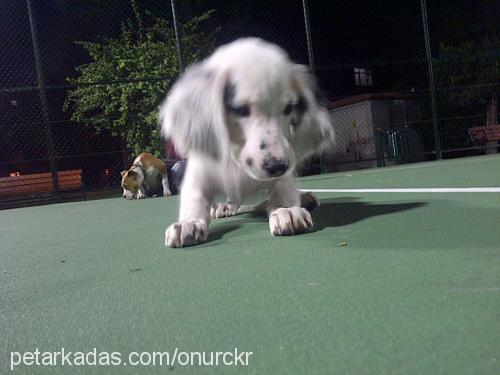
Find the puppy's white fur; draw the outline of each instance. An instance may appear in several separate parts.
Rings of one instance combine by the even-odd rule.
[[[282,49],[259,39],[246,38],[221,47],[206,60],[190,68],[173,87],[161,108],[160,117],[163,135],[173,140],[178,151],[189,158],[182,187],[179,221],[166,229],[165,244],[171,247],[181,247],[196,244],[207,239],[211,205],[216,194],[226,194],[232,207],[238,207],[245,197],[262,189],[268,189],[267,208],[270,230],[273,235],[288,235],[302,232],[312,227],[312,220],[308,211],[300,206],[300,199],[293,176],[297,162],[327,145],[333,140],[333,132],[328,112],[318,104],[313,94],[314,82],[306,68],[292,63]]]

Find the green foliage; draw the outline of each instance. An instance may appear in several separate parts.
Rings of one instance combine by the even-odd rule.
[[[497,97],[499,93],[500,61],[499,57],[500,39],[479,39],[481,40],[468,41],[453,45],[441,44],[437,55],[433,62],[436,91],[437,114],[439,121],[439,128],[444,149],[450,149],[464,147],[472,145],[467,129],[471,127],[485,125],[486,112],[490,98]],[[423,106],[424,118],[432,118],[431,112],[430,97],[426,97]],[[427,127],[427,137],[431,138],[431,128]]]
[[[455,46],[448,46],[441,43],[438,57],[434,62],[436,85],[441,88],[457,87],[444,93],[441,97],[449,107],[468,111],[480,108],[486,109],[486,103],[492,97],[498,96],[500,73],[500,39],[485,39],[477,42],[468,41]]]
[[[77,67],[78,76],[67,80],[77,87],[70,91],[64,105],[64,111],[72,111],[72,119],[87,126],[94,127],[98,133],[108,129],[112,135],[122,137],[135,154],[142,152],[150,152],[158,156],[163,155],[163,145],[157,125],[158,107],[179,73],[177,52],[173,27],[166,20],[150,16],[149,26],[144,26],[144,21],[138,11],[136,2],[131,2],[137,20],[125,22],[122,26],[120,35],[115,38],[104,38],[98,42],[77,42],[89,55],[92,62]],[[200,25],[210,17],[211,10],[183,24],[181,29],[183,52],[186,65],[195,62],[210,52],[214,43],[214,33],[203,33]]]

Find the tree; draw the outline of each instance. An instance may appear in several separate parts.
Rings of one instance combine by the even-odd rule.
[[[433,62],[436,86],[438,88],[436,97],[438,106],[437,110],[439,118],[447,119],[440,122],[440,131],[443,136],[446,148],[456,148],[463,147],[471,142],[466,129],[475,126],[486,125],[486,116],[488,108],[493,99],[498,98],[500,91],[499,81],[500,73],[500,61],[498,57],[498,51],[500,51],[500,39],[491,39],[486,38],[479,40],[462,42],[454,45],[440,44],[437,57]]]
[[[446,96],[449,105],[453,107],[468,110],[472,109],[476,106],[484,108],[485,106],[492,97],[497,97],[499,92],[498,82],[500,75],[500,60],[498,54],[500,50],[500,39],[484,39],[478,42],[467,41],[455,46],[441,44],[438,57],[434,62],[434,67],[436,74],[436,83],[438,87],[445,88],[451,87],[456,89],[449,92]]]
[[[139,11],[136,2],[132,1],[135,18],[122,24],[120,35],[115,38],[104,38],[98,42],[77,41],[90,56],[91,62],[77,67],[78,77],[66,79],[77,88],[69,91],[64,107],[64,111],[72,111],[72,120],[95,128],[97,132],[109,130],[112,135],[121,137],[136,155],[141,152],[150,152],[158,156],[162,155],[163,145],[157,125],[158,107],[176,78],[179,74],[178,59],[173,28],[166,20],[146,14],[149,19],[148,26]],[[210,52],[214,44],[215,31],[208,33],[201,31],[201,24],[209,18],[212,10],[190,20],[182,25],[181,30],[184,59],[187,65],[196,61]]]

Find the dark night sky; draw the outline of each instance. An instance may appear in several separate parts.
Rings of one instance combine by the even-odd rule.
[[[425,57],[425,52],[419,1],[380,0],[362,1],[337,0],[333,1],[308,1],[315,59],[320,78],[325,79],[330,73],[347,65],[380,65],[411,61],[419,64]],[[132,16],[129,0],[87,1],[44,0],[33,1],[47,85],[64,85],[66,77],[75,74],[74,67],[87,60],[82,48],[74,44],[74,40],[97,40],[102,36],[116,36],[122,21]],[[278,0],[270,1],[209,1],[194,0],[190,1],[178,1],[179,20],[185,20],[208,9],[216,9],[215,13],[205,26],[208,30],[219,26],[218,43],[222,44],[243,36],[259,36],[283,46],[296,62],[307,63],[307,50],[301,1]],[[435,0],[428,1],[430,29],[434,48],[442,41],[451,43],[461,40],[476,38],[498,32],[496,24],[500,8],[498,0]],[[10,1],[0,2],[0,88],[6,88],[31,85],[35,82],[30,34],[25,1]],[[169,1],[139,1],[142,8],[167,19],[171,18]],[[329,82],[325,89],[332,94],[344,94],[336,89],[335,82]]]
[[[404,90],[427,87],[427,71],[419,0],[359,0],[355,1],[341,0],[329,1],[309,0],[309,9],[317,76],[321,87],[332,98],[360,93],[360,89],[353,86],[353,66],[372,69],[374,84],[370,91]],[[38,35],[46,84],[50,86],[66,84],[66,77],[75,75],[75,67],[88,61],[86,54],[74,41],[81,40],[95,41],[105,36],[118,35],[121,22],[133,16],[129,0],[33,0]],[[181,22],[210,9],[215,9],[215,13],[203,27],[210,31],[218,27],[217,43],[222,44],[244,36],[258,36],[279,44],[286,49],[294,61],[307,64],[308,60],[306,40],[301,0],[239,0],[235,1],[177,0],[178,16]],[[22,0],[2,0],[0,6],[0,108],[10,108],[10,101],[14,96],[22,105],[15,111],[0,111],[0,146],[14,142],[27,142],[34,137],[44,137],[41,131],[27,125],[23,134],[26,141],[17,139],[21,136],[10,128],[41,121],[41,112],[37,92],[9,93],[5,89],[37,85],[26,2]],[[466,40],[479,40],[485,37],[498,36],[498,16],[500,12],[500,0],[427,0],[432,47],[435,52],[440,42],[451,44]],[[51,120],[58,121],[67,120],[69,115],[61,110],[66,93],[65,89],[48,89]],[[170,1],[143,0],[138,2],[143,10],[147,10],[155,15],[171,20]],[[75,132],[76,127],[61,128],[60,137],[65,140],[64,152],[71,153],[83,152],[80,143],[72,143],[66,132]],[[46,151],[40,146],[38,152],[25,154],[26,158],[43,156]],[[78,137],[91,139],[94,135],[81,133]]]

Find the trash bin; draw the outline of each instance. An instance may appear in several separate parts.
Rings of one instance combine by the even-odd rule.
[[[387,154],[389,159],[394,159],[397,161],[407,161],[409,156],[409,150],[408,133],[406,129],[392,129],[386,131],[387,135]]]
[[[397,163],[404,163],[409,161],[409,136],[406,128],[399,129],[393,129],[382,131],[376,133],[377,166],[380,167],[385,166],[385,160],[391,161]]]

